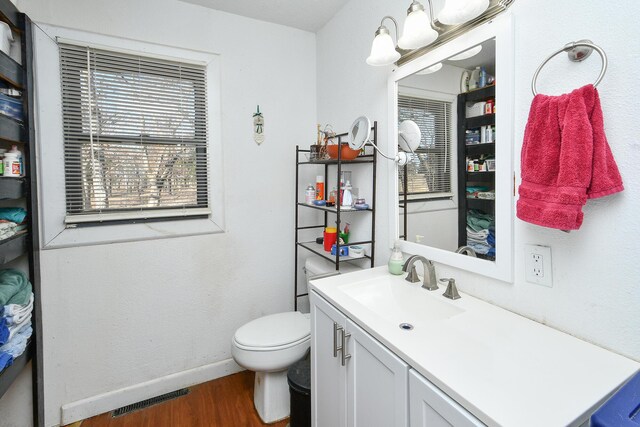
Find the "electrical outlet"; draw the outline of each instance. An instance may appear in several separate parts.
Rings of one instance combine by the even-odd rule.
[[[551,248],[550,247],[527,244],[525,247],[525,277],[527,281],[533,283],[549,287],[553,286],[552,279]]]

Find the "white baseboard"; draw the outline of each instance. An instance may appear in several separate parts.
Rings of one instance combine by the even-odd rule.
[[[233,359],[227,359],[222,361],[181,372],[172,374],[167,376],[87,398],[66,404],[61,407],[61,416],[62,426],[78,421],[116,409],[131,404],[176,390],[205,382],[244,370],[235,363]]]

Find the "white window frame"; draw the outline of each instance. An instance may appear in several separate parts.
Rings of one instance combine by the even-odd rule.
[[[39,216],[41,248],[45,249],[153,239],[224,232],[224,180],[221,135],[220,80],[220,57],[214,53],[171,47],[74,30],[39,23],[43,31],[36,29],[34,35],[34,80],[36,103],[36,121],[40,211]],[[60,63],[58,46],[48,36],[85,43],[93,47],[127,51],[149,56],[156,56],[206,64],[207,86],[209,173],[209,204],[212,212],[207,218],[191,219],[174,219],[150,223],[112,224],[105,226],[67,228],[64,221],[66,212],[63,124],[61,106]]]

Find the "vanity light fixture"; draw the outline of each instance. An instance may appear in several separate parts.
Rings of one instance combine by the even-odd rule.
[[[426,68],[416,73],[418,75],[426,75],[434,73],[438,71],[443,67],[442,63],[436,63],[436,64]]]
[[[452,61],[458,61],[470,58],[478,54],[482,49],[482,45],[478,45],[449,58],[448,59]]]
[[[393,40],[387,27],[383,24],[385,19],[389,19],[394,23],[396,36],[396,41],[398,38],[398,25],[396,20],[390,16],[386,16],[382,18],[380,26],[375,33],[375,37],[372,46],[370,54],[366,61],[368,65],[377,66],[382,66],[389,65],[397,61],[401,55],[396,49]]]
[[[439,14],[438,19],[439,22],[446,25],[456,25],[465,23],[481,15],[489,6],[491,0],[446,0],[445,6]]]
[[[432,26],[432,22],[433,12],[431,0],[428,0],[431,16],[427,15],[422,4],[415,0],[411,4],[407,12],[407,17],[404,23],[404,27],[402,35],[398,41],[398,45],[401,49],[410,50],[417,49],[428,45],[434,42],[438,38],[438,33]]]
[[[407,17],[405,21],[403,33],[400,38],[398,34],[398,23],[392,16],[386,16],[382,18],[380,26],[376,32],[369,57],[366,60],[367,64],[374,66],[381,66],[390,65],[400,59],[400,54],[395,47],[388,28],[384,24],[384,19],[389,19],[394,23],[398,48],[406,50],[413,50],[421,48],[434,42],[438,38],[438,33],[435,29],[433,10],[431,0],[427,0],[429,5],[429,16],[425,11],[423,5],[416,0],[413,0],[407,12]]]

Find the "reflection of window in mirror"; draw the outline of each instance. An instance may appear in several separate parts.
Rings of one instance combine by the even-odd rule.
[[[409,160],[405,167],[399,169],[399,196],[404,198],[405,186],[405,172],[407,185],[407,195],[413,199],[418,198],[452,198],[451,140],[451,102],[437,100],[404,95],[398,95],[398,121],[413,120],[421,130],[421,140],[418,149],[413,153],[409,155]]]

